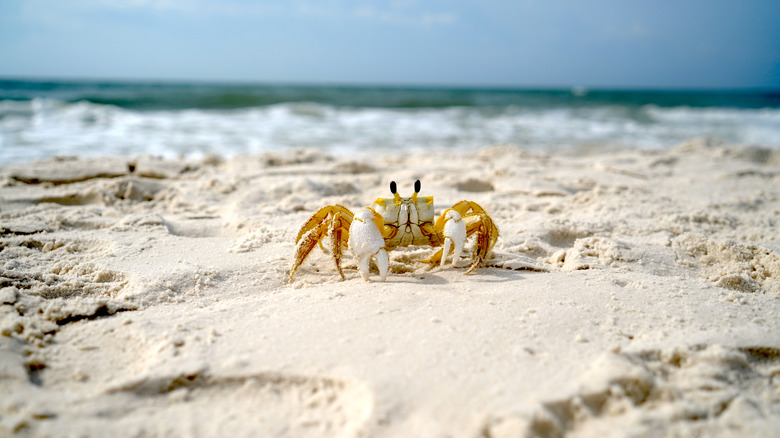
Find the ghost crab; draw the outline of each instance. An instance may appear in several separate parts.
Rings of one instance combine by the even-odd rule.
[[[375,258],[381,281],[385,280],[389,263],[387,252],[397,247],[413,245],[442,246],[426,263],[444,265],[450,252],[454,252],[452,260],[453,265],[459,260],[466,240],[469,236],[476,235],[472,262],[466,273],[470,273],[484,264],[499,235],[498,230],[490,217],[481,206],[471,201],[461,201],[444,211],[434,223],[433,196],[418,196],[422,184],[417,180],[414,185],[414,195],[404,198],[399,195],[394,181],[389,184],[393,198],[379,198],[369,207],[363,208],[354,213],[342,205],[329,205],[318,210],[301,228],[296,237],[296,253],[289,277],[291,283],[296,271],[317,244],[325,251],[322,241],[326,235],[330,237],[330,252],[341,277],[346,280],[340,263],[345,245],[354,253],[361,276],[364,280],[369,280],[369,266],[371,258]]]

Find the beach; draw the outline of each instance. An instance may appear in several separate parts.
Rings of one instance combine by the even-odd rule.
[[[575,148],[556,151],[501,144],[474,149],[335,154],[316,147],[180,159],[147,155],[65,156],[0,165],[0,434],[26,436],[196,436],[397,437],[776,436],[780,424],[780,149],[694,138],[666,148]],[[401,196],[411,196],[415,179],[422,181],[421,195],[433,196],[437,216],[461,199],[484,206],[501,233],[486,264],[466,276],[467,260],[441,267],[421,263],[436,250],[426,246],[391,250],[387,281],[363,281],[350,252],[345,250],[343,282],[331,257],[316,247],[289,282],[298,229],[321,206],[340,204],[354,211],[390,194],[389,183],[396,180]]]

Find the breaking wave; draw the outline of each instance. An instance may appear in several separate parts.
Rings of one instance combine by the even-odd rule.
[[[298,88],[284,92],[277,89],[261,103],[238,95],[226,105],[204,104],[203,95],[190,98],[199,107],[182,103],[182,90],[162,88],[155,93],[142,87],[141,91],[124,89],[100,94],[91,89],[77,93],[69,89],[23,94],[7,87],[0,96],[9,97],[0,101],[0,162],[20,162],[59,155],[148,154],[170,157],[218,154],[227,156],[303,147],[319,148],[337,154],[382,151],[436,149],[469,150],[497,143],[511,143],[538,150],[607,146],[646,148],[665,148],[696,136],[708,136],[731,143],[749,143],[780,147],[780,109],[776,106],[757,107],[749,105],[717,106],[702,105],[701,98],[688,100],[694,105],[665,105],[685,101],[684,96],[648,103],[641,93],[628,103],[625,93],[614,96],[602,95],[583,100],[589,92],[525,92],[521,100],[514,92],[438,90],[402,90],[368,89],[357,92],[326,88]],[[204,93],[212,103],[229,94],[223,90],[219,93]],[[773,95],[764,95],[757,103],[772,104]],[[163,105],[166,93],[181,100]]]

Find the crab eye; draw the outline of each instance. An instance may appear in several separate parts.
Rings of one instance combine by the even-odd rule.
[[[390,190],[392,194],[396,194],[397,190],[396,182],[395,181],[391,181],[390,186]]]
[[[414,185],[414,189],[415,193],[419,193],[421,189],[421,184],[420,180],[416,180]]]

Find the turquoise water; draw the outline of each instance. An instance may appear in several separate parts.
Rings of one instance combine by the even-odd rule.
[[[151,154],[171,157],[210,154],[232,155],[312,146],[338,154],[396,150],[448,149],[469,150],[497,143],[511,143],[538,150],[600,146],[664,148],[696,136],[708,136],[732,143],[749,143],[780,147],[780,91],[752,90],[716,91],[673,90],[501,89],[471,88],[338,86],[300,86],[241,84],[0,80],[0,162],[17,162],[60,155]]]

